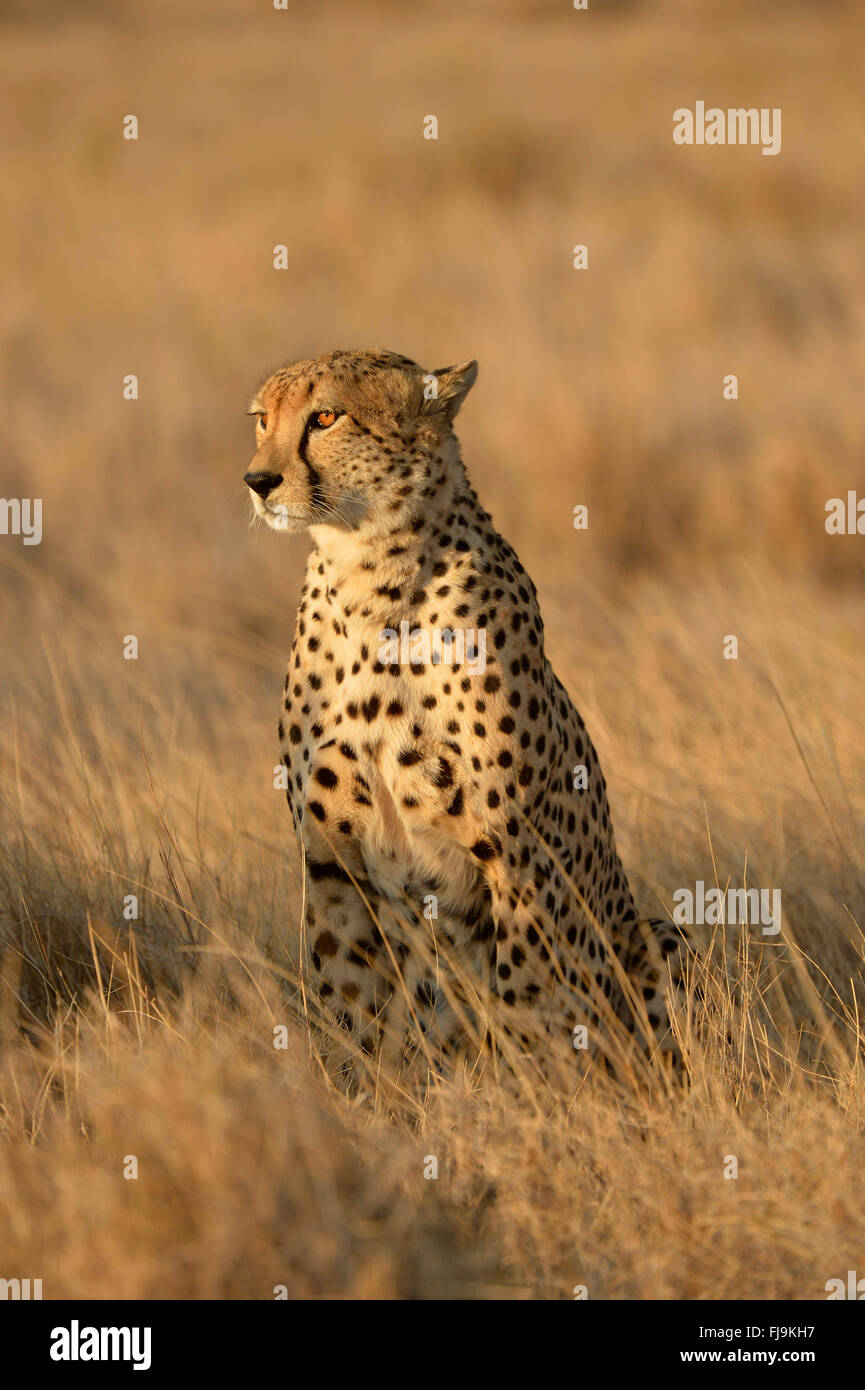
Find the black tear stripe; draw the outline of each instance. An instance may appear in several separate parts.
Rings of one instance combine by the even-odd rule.
[[[307,453],[310,428],[309,419],[305,426],[298,450],[301,459],[307,471],[310,490],[310,501],[312,507],[323,510],[325,506],[324,499],[321,489],[321,477],[310,461]]]

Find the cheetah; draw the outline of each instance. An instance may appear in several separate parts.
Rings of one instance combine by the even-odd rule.
[[[311,542],[278,728],[286,791],[304,853],[306,934],[312,996],[360,1051],[404,1059],[407,1040],[445,1056],[481,1039],[493,1003],[517,1047],[530,1048],[539,1035],[553,1048],[597,1050],[599,1036],[623,1029],[673,1053],[665,1001],[680,976],[681,944],[671,923],[640,922],[614,837],[603,774],[585,725],[547,659],[535,585],[476,497],[462,461],[453,421],[477,375],[474,360],[428,372],[403,355],[377,350],[339,351],[282,367],[262,382],[251,403],[257,449],[245,477],[255,514],[276,532],[309,531]]]

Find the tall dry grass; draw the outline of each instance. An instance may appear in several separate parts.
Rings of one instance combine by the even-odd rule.
[[[274,1297],[509,1297],[697,1297],[822,1297],[826,1280],[865,1263],[860,1192],[863,922],[862,539],[825,535],[824,501],[861,485],[863,345],[861,21],[854,6],[762,5],[616,4],[581,15],[557,4],[319,5],[299,14],[188,0],[178,6],[5,6],[0,49],[4,177],[13,212],[0,224],[1,493],[44,498],[44,542],[37,548],[0,536],[0,1277],[42,1277],[46,1297]],[[353,1102],[330,1084],[312,1056],[299,989],[300,872],[283,797],[272,788],[276,711],[305,547],[250,530],[240,478],[252,448],[243,411],[254,383],[276,360],[380,342],[434,365],[477,355],[482,376],[460,419],[465,458],[482,497],[540,584],[549,652],[600,746],[621,849],[644,910],[663,911],[694,880],[781,888],[785,923],[780,940],[730,927],[706,942],[702,1007],[683,1020],[692,1081],[687,1089],[572,1069],[507,1081],[487,1071],[390,1092],[374,1083]],[[676,150],[672,110],[703,96],[722,105],[782,106],[784,151],[773,161],[750,149]],[[570,268],[576,241],[590,245],[589,272]],[[127,112],[142,121],[136,145],[119,138]],[[739,375],[740,401],[722,400],[721,377]],[[439,115],[439,142],[420,139],[426,113]],[[277,242],[290,246],[291,270],[271,269]],[[121,399],[125,373],[139,375],[140,400]],[[578,502],[590,506],[588,533],[569,525]],[[739,636],[738,662],[720,656],[728,633]],[[122,659],[125,635],[139,637],[139,660]],[[121,909],[132,892],[141,908],[132,926]],[[138,1180],[123,1180],[126,1155],[139,1158]]]

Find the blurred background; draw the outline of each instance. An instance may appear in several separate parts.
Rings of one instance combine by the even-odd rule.
[[[861,982],[863,772],[862,674],[865,537],[826,535],[825,502],[865,486],[863,463],[865,128],[865,15],[856,3],[595,0],[581,13],[564,0],[441,0],[433,6],[332,0],[275,11],[269,0],[0,4],[0,97],[5,214],[0,225],[0,494],[43,499],[43,544],[0,535],[0,1033],[45,1047],[71,1009],[96,996],[131,884],[142,900],[134,936],[149,999],[173,1001],[188,987],[190,942],[249,942],[291,973],[297,962],[298,870],[285,800],[272,787],[278,703],[307,543],[253,529],[242,475],[253,452],[247,400],[277,363],[342,347],[386,346],[434,367],[476,356],[480,377],[458,421],[465,462],[482,500],[539,585],[549,653],[599,744],[624,857],[644,906],[660,910],[697,878],[782,888],[786,923],[849,1002],[852,977]],[[782,152],[673,145],[673,111],[696,104],[782,108]],[[38,1233],[37,1208],[57,1199],[57,1171],[18,1187],[20,1249],[69,1250],[95,1170],[70,1187],[49,1246]],[[390,1233],[381,1259],[297,1289],[430,1291],[386,1262],[402,1237]],[[45,1074],[34,1062],[29,1093],[18,1072],[0,1114],[22,1141],[37,1131]],[[245,1275],[210,1251],[213,1279],[200,1267],[173,1291],[249,1295]],[[797,1296],[786,1247],[771,1247],[753,1295]],[[597,1275],[607,1293],[647,1293],[633,1252]],[[105,1291],[97,1270],[49,1253],[56,1287]],[[854,1210],[822,1204],[812,1239],[833,1252]],[[722,1296],[710,1258],[690,1297]],[[531,1248],[552,1283],[557,1259],[541,1238]],[[673,1235],[669,1264],[654,1277],[680,1293]],[[123,1286],[136,1297],[162,1267],[156,1262]],[[52,1071],[72,1115],[82,1096]],[[739,662],[721,659],[726,635],[739,637]],[[588,531],[572,529],[575,505],[588,506]],[[574,245],[588,246],[588,270],[572,268]],[[94,1060],[93,1096],[112,1094]],[[126,375],[138,376],[139,400],[123,399]],[[125,636],[138,637],[138,661],[123,660]],[[128,114],[139,118],[139,140],[122,138]],[[738,376],[739,400],[721,394],[728,373]],[[288,247],[288,269],[272,265],[278,244]],[[804,1014],[780,1013],[794,1033]],[[422,138],[431,113],[440,138]]]

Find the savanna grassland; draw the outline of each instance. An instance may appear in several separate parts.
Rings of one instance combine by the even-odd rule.
[[[279,1284],[293,1297],[569,1298],[578,1284],[593,1298],[823,1298],[827,1279],[865,1268],[863,1019],[865,537],[826,535],[825,501],[862,489],[865,334],[863,20],[854,3],[593,3],[586,14],[550,0],[405,5],[327,0],[277,13],[269,3],[6,3],[0,19],[5,215],[0,226],[0,493],[43,500],[43,543],[0,536],[0,1277],[42,1277],[45,1298],[270,1298]],[[254,448],[245,409],[257,381],[280,360],[377,344],[434,367],[476,356],[481,375],[457,423],[472,481],[539,586],[550,656],[600,748],[622,855],[644,909],[662,914],[695,881],[782,890],[781,936],[733,924],[705,934],[700,993],[679,1021],[691,1082],[683,1089],[636,1066],[613,1077],[579,1065],[508,1081],[486,1070],[346,1098],[315,1060],[300,985],[301,871],[285,797],[273,787],[278,706],[307,542],[255,530],[241,478]],[[783,109],[783,149],[675,147],[671,113],[696,102]],[[139,141],[121,138],[126,114],[139,116]],[[572,268],[574,244],[589,246],[589,269]],[[426,114],[438,115],[439,140],[421,138]],[[288,246],[289,269],[273,269],[274,245]],[[740,399],[723,399],[722,378],[733,372]],[[139,377],[139,400],[122,398],[128,373]],[[589,530],[572,527],[576,505],[588,506]]]

